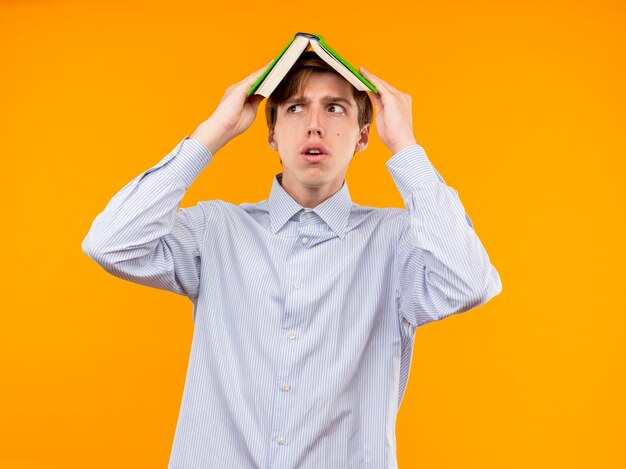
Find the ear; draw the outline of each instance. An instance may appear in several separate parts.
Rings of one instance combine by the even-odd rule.
[[[370,124],[367,124],[361,129],[360,134],[360,138],[356,145],[355,150],[355,152],[359,152],[365,150],[367,147],[369,140],[369,138]]]
[[[268,136],[268,142],[271,149],[275,151],[278,151],[277,143],[275,137],[275,132],[274,130],[270,130]]]

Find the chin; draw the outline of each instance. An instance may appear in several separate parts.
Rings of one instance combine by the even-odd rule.
[[[300,179],[303,181],[308,180],[327,180],[331,179],[330,175],[320,167],[308,167],[299,172]]]
[[[326,186],[330,181],[326,179],[322,178],[308,177],[309,178],[304,178],[301,180],[303,185],[309,188],[317,188]]]

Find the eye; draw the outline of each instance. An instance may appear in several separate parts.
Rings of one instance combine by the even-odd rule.
[[[294,104],[296,105],[292,105],[287,108],[287,112],[292,113],[300,112],[302,110],[302,106],[298,104]]]
[[[332,113],[343,113],[345,110],[341,105],[335,104],[331,104],[328,109]]]

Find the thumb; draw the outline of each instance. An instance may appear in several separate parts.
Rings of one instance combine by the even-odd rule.
[[[377,93],[372,92],[368,91],[368,93],[370,97],[374,103],[377,111],[381,111],[383,106],[381,96]]]
[[[255,94],[248,97],[246,101],[252,106],[252,108],[256,110],[261,102],[264,98],[262,95],[259,95]]]

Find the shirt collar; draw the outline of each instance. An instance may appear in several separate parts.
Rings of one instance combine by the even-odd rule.
[[[342,187],[332,196],[312,209],[333,231],[340,239],[344,238],[352,206],[352,202],[347,185],[347,181],[344,180]],[[268,203],[270,221],[272,232],[276,234],[285,224],[290,218],[304,208],[291,197],[284,189],[281,184],[282,180],[282,173],[278,173],[274,178]]]

